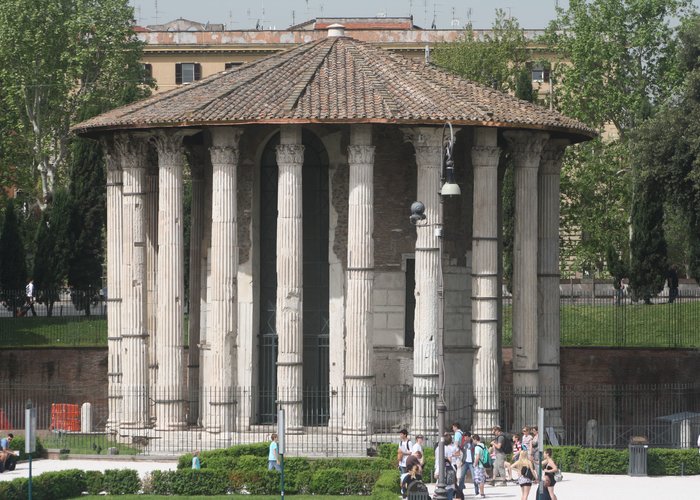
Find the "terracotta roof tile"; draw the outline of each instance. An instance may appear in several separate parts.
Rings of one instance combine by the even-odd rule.
[[[566,133],[576,140],[584,140],[597,134],[582,123],[557,113],[469,81],[436,67],[414,61],[348,37],[334,37],[317,40],[248,64],[108,112],[76,125],[74,131],[86,134],[117,129],[263,123],[357,123],[440,124],[448,120],[455,124],[537,129]]]

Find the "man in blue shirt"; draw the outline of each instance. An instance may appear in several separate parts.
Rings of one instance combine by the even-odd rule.
[[[11,442],[14,437],[12,433],[8,433],[8,436],[4,438],[0,439],[0,450],[4,451],[8,451]]]

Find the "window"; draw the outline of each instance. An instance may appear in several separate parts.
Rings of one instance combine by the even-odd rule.
[[[244,63],[240,62],[227,62],[229,63],[225,63],[225,70],[229,70],[234,69],[242,65]]]
[[[142,64],[143,74],[143,79],[145,83],[153,78],[152,65],[150,64],[144,63],[146,64]]]
[[[532,69],[532,80],[538,82],[549,82],[549,70],[544,68],[543,66],[534,66]]]
[[[201,65],[197,63],[176,63],[176,84],[181,84],[193,82],[201,79]]]

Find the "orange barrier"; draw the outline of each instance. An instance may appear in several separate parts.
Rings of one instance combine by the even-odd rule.
[[[4,410],[0,408],[0,429],[14,429]]]
[[[81,428],[80,423],[80,406],[76,404],[71,404],[53,403],[51,406],[51,422],[50,429],[54,431],[60,431],[79,432]]]

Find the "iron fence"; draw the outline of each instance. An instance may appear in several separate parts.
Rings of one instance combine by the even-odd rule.
[[[200,392],[183,401],[183,422],[187,420],[188,410],[202,399],[215,402],[232,396],[237,405],[228,422],[219,422],[215,403],[199,412],[206,420],[187,426],[168,426],[167,430],[160,428],[155,420],[157,401],[171,401],[171,395],[151,391],[148,397],[148,423],[138,428],[125,428],[125,413],[111,415],[123,425],[110,422],[109,399],[130,397],[126,391],[109,398],[104,387],[29,386],[0,386],[0,427],[22,431],[25,403],[30,399],[37,408],[37,423],[41,440],[46,448],[67,449],[74,453],[106,453],[110,447],[122,454],[164,455],[268,441],[271,433],[276,432],[276,425],[259,412],[260,403],[269,395],[254,388],[239,388],[224,395],[219,391]],[[494,395],[500,403],[500,426],[511,432],[518,432],[523,425],[536,425],[535,414],[529,421],[518,413],[518,396],[526,396],[537,405],[558,396],[561,406],[560,415],[549,413],[539,442],[548,442],[556,434],[558,444],[614,448],[626,448],[632,437],[644,436],[653,447],[692,448],[700,428],[700,383],[644,386],[565,386],[557,391],[535,388],[525,391],[515,391],[512,386],[504,386]],[[380,443],[398,441],[397,433],[402,428],[425,434],[429,447],[437,441],[437,423],[433,412],[427,429],[412,429],[413,405],[413,388],[406,386],[372,387],[369,394],[340,389],[303,391],[304,409],[303,428],[287,436],[287,455],[335,457],[371,455]],[[447,387],[444,392],[448,407],[447,422],[458,421],[468,430],[474,425],[476,396],[484,396],[484,391],[467,387]],[[371,401],[370,417],[371,425],[367,432],[347,431],[344,411],[364,404]],[[316,412],[308,403],[315,400],[329,401],[328,413]],[[79,418],[81,405],[91,403],[90,413]]]

